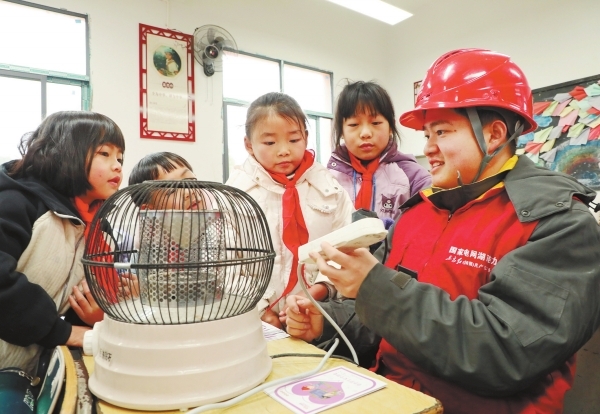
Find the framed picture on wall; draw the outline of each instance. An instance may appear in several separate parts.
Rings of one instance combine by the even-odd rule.
[[[539,127],[533,132],[519,137],[517,144],[517,153],[526,155],[539,165],[571,175],[582,183],[595,190],[600,190],[600,75],[598,75],[533,90],[533,107],[534,117]]]
[[[162,139],[184,141],[195,141],[195,127],[194,114],[195,110],[194,89],[193,36],[161,28],[139,24],[139,60],[140,104],[140,137],[145,138]]]
[[[419,81],[415,82],[414,83],[414,102],[416,105],[417,97],[421,89],[422,84],[422,80]]]

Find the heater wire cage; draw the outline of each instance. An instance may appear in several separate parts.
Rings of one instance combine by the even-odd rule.
[[[82,262],[91,292],[101,309],[114,320],[139,324],[179,324],[203,322],[238,316],[252,310],[265,292],[271,276],[275,254],[265,216],[256,202],[243,191],[218,183],[189,180],[175,181],[149,181],[124,188],[105,201],[96,214],[87,233],[85,250]]]

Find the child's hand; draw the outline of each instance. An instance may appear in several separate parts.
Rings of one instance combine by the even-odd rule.
[[[310,300],[302,296],[295,295],[291,295],[286,298],[286,303],[287,307],[286,312],[287,316],[286,325],[286,331],[290,335],[304,340],[310,342],[322,335],[324,324],[324,319],[320,312]]]
[[[120,277],[117,290],[118,290],[117,295],[120,300],[125,300],[131,298],[139,297],[139,283],[138,279],[136,275],[131,273],[125,273],[120,275]]]
[[[280,329],[283,329],[283,325],[280,321],[279,317],[273,310],[269,309],[267,309],[261,318],[261,320],[274,326]]]
[[[83,339],[86,331],[88,331],[91,329],[89,327],[77,326],[72,326],[71,334],[67,341],[65,345],[69,346],[78,347],[83,347]]]
[[[78,285],[73,287],[73,293],[69,297],[69,302],[71,306],[82,321],[91,326],[103,319],[104,313],[98,305],[90,292],[87,282],[84,280]]]

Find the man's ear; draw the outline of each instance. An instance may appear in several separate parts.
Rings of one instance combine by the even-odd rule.
[[[254,155],[253,152],[252,144],[250,140],[246,135],[244,138],[244,144],[246,149],[249,154],[253,156]]]
[[[488,153],[491,154],[502,145],[505,143],[508,138],[508,130],[506,124],[502,121],[498,120],[494,120],[488,125],[486,127],[490,135],[488,146]]]

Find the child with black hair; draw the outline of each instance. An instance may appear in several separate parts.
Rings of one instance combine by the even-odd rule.
[[[129,185],[140,183],[152,180],[173,180],[196,179],[193,169],[187,160],[177,154],[170,152],[155,152],[147,155],[140,160],[133,168],[128,181]]]
[[[268,220],[276,256],[270,283],[258,306],[263,321],[279,327],[285,318],[285,296],[302,292],[297,280],[298,250],[299,246],[349,224],[354,209],[348,195],[325,167],[316,162],[313,153],[307,149],[307,117],[294,99],[284,93],[272,92],[257,98],[248,108],[244,143],[249,156],[242,166],[237,166],[227,183],[246,192],[256,200]],[[319,274],[314,266],[305,265],[305,275],[309,286],[308,290],[312,297],[319,300],[336,297],[336,291],[327,278]]]
[[[373,211],[385,222],[388,229],[401,213],[399,207],[407,200],[421,190],[431,186],[431,177],[427,170],[417,163],[414,155],[404,154],[398,150],[399,134],[396,125],[393,103],[384,88],[373,82],[358,81],[346,85],[338,97],[332,131],[335,149],[327,165],[331,173],[348,192],[356,208]]]
[[[33,133],[23,139],[20,148],[22,159],[2,164],[0,171],[0,368],[14,367],[29,375],[35,375],[38,359],[43,350],[61,345],[82,346],[84,333],[90,327],[74,326],[60,317],[71,307],[83,322],[90,326],[103,318],[103,313],[94,300],[85,281],[81,260],[85,245],[85,233],[95,213],[103,201],[117,191],[121,182],[123,157],[125,143],[121,130],[112,120],[103,115],[90,112],[57,112],[47,117]]]

